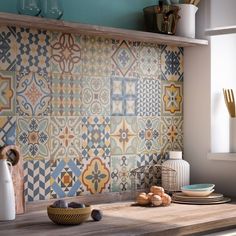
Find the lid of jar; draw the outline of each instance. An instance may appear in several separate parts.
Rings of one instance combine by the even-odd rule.
[[[182,158],[182,151],[169,151],[169,158],[172,159],[177,160],[181,160]]]

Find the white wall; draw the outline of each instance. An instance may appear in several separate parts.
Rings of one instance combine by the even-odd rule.
[[[207,153],[211,151],[211,77],[211,44],[208,46],[185,48],[184,83],[184,156],[191,166],[191,183],[211,182],[216,184],[216,191],[224,193],[226,195],[236,196],[236,188],[232,188],[232,184],[236,179],[236,162],[212,161],[207,159]],[[221,2],[225,3],[227,1],[211,0],[202,0],[199,6],[199,10],[197,14],[197,29],[196,36],[199,38],[205,38],[204,30],[212,26],[220,26],[216,13],[221,12],[224,16],[223,17],[224,21],[229,12],[224,12],[222,13]],[[235,8],[236,1],[229,1],[233,4],[230,6],[232,12]],[[223,58],[219,54],[219,60]],[[230,18],[231,22],[233,20],[231,16]],[[224,47],[226,45],[221,45],[220,47]]]

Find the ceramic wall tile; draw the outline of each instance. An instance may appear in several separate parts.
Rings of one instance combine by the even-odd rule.
[[[109,156],[110,154],[110,117],[97,116],[91,116],[89,117],[82,117],[82,157],[88,160],[89,158],[98,156],[101,157]]]
[[[134,116],[137,114],[137,93],[138,79],[134,78],[130,78],[112,77],[111,80],[111,114],[117,116],[121,115]]]
[[[49,127],[50,119],[47,117],[18,117],[17,122],[17,145],[19,145],[21,149],[21,153],[25,161],[26,160],[39,160],[50,159],[49,142],[49,138],[50,136],[49,131]]]
[[[184,55],[183,57],[184,50],[183,48],[172,46],[161,45],[160,47],[161,53],[160,61],[161,67],[161,76],[162,80],[175,81],[183,81],[184,63]]]
[[[159,47],[155,44],[143,43],[138,53],[138,66],[139,72],[142,76],[146,77],[150,78],[149,77],[157,79],[160,77],[160,55],[161,55]]]
[[[51,86],[50,79],[47,75],[43,76],[39,74],[35,73],[22,74],[18,73],[16,81],[16,97],[17,105],[16,109],[17,115],[22,116],[45,116],[50,115],[51,111]]]
[[[162,110],[161,115],[164,116],[181,116],[183,112],[183,83],[181,82],[166,82],[162,81]]]
[[[112,40],[112,51],[113,53],[111,58],[112,60],[112,76],[121,77],[131,78],[136,77],[139,75],[138,70],[138,65],[137,61],[139,46],[140,48],[140,43],[136,42],[125,41],[117,40]]]
[[[143,78],[138,81],[137,92],[138,90],[137,109],[137,114],[140,116],[160,116],[161,114],[161,84],[159,79]]]
[[[15,74],[14,72],[4,71],[0,71],[0,115],[7,115],[14,116],[15,114]]]
[[[81,121],[80,117],[73,116],[75,117],[51,117],[50,132],[50,140],[51,146],[50,144],[51,154],[51,160],[62,159],[66,160],[73,159],[71,158],[80,160],[81,158]]]
[[[135,117],[111,117],[111,155],[118,155],[135,154],[137,153],[138,139],[137,134],[138,136],[138,131],[137,118]]]
[[[161,136],[162,142],[162,151],[165,152],[176,150],[178,151],[183,150],[183,118],[182,116],[178,117],[174,116],[176,117],[162,117],[161,120],[162,120],[161,124],[161,128],[162,138]]]
[[[35,161],[31,160],[32,161],[25,161],[24,164],[24,184],[25,200],[26,202],[40,200],[49,200],[50,198],[50,161],[43,160],[39,160]]]
[[[58,159],[53,162],[51,166],[51,198],[57,198],[72,197],[80,195],[81,191],[81,183],[79,178],[81,174],[82,165],[81,164],[77,159],[64,160],[60,160]]]
[[[138,120],[138,132],[139,142],[138,149],[139,153],[155,153],[160,152],[161,148],[161,122],[160,118],[156,117],[139,117]]]
[[[156,166],[156,167],[147,168],[149,167],[147,166],[151,166],[162,163],[161,162],[161,154],[159,153],[155,153],[151,154],[140,154],[138,159],[137,162],[137,167],[146,166],[145,170],[142,174],[136,175],[136,188],[141,189],[145,189],[149,188],[153,185],[158,185],[160,184],[161,172],[161,168]]]
[[[121,156],[112,156],[111,159],[111,191],[114,192],[130,191],[133,190],[131,184],[130,171],[136,168],[137,166],[137,159],[136,155],[123,155]]]
[[[14,27],[9,27],[1,26],[0,29],[0,70],[15,71],[16,62],[16,58],[18,53],[18,45],[16,41],[16,28]]]
[[[17,70],[24,74],[26,73],[33,72],[43,75],[47,75],[50,71],[50,58],[51,54],[50,41],[50,32],[45,30],[35,29],[21,28],[17,28],[17,42],[19,46],[19,52],[17,56]]]
[[[81,48],[81,36],[75,34],[65,33],[54,32],[53,34],[52,32],[51,45],[52,50],[51,63],[51,72],[54,73],[62,73],[81,74],[82,72]]]
[[[68,74],[52,74],[52,116],[79,116],[81,111],[81,77],[78,75],[73,75],[66,73]]]
[[[83,75],[88,76],[100,76],[107,77],[111,75],[111,63],[112,47],[111,40],[106,38],[101,37],[89,36],[84,36],[83,39],[84,42],[83,47]]]
[[[2,147],[6,145],[15,145],[16,139],[16,117],[12,117],[0,116],[0,147]]]
[[[85,188],[84,192],[87,192],[93,194],[105,192],[109,192],[110,190],[110,162],[109,158],[103,159],[105,158],[93,157],[87,161],[84,167],[82,177],[81,175],[81,180]]]
[[[110,115],[110,82],[109,78],[105,77],[83,77],[82,82],[82,101],[81,114],[85,116],[96,115]]]

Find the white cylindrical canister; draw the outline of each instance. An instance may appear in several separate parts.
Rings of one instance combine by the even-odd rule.
[[[176,35],[179,36],[187,37],[191,38],[195,38],[195,16],[198,9],[195,5],[191,4],[174,4],[180,8],[179,14],[180,18],[177,23],[176,30]]]
[[[236,117],[231,117],[230,120],[229,125],[230,141],[230,152],[232,153],[236,153]]]

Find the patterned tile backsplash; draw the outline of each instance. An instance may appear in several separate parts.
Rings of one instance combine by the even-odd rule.
[[[20,146],[24,164],[25,197],[26,201],[32,201],[77,196],[81,194],[91,194],[107,192],[119,192],[132,190],[129,173],[131,169],[144,165],[155,164],[160,158],[160,154],[172,150],[183,150],[183,48],[122,40],[111,39],[104,37],[96,37],[24,28],[6,27],[0,27],[0,146],[15,144]],[[147,180],[145,175],[139,186],[144,185]],[[149,176],[149,181],[153,180],[153,176]]]

